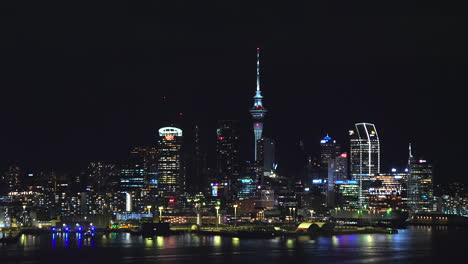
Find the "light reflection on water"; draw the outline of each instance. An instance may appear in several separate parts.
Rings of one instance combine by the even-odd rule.
[[[286,261],[293,260],[306,260],[311,262],[322,258],[339,263],[344,261],[349,263],[370,261],[385,262],[419,262],[423,259],[433,261],[459,255],[466,251],[464,247],[464,239],[467,234],[466,230],[453,230],[445,228],[411,227],[407,229],[399,230],[399,234],[371,234],[339,235],[327,237],[317,237],[301,236],[289,238],[278,237],[271,239],[248,239],[233,237],[211,236],[201,236],[193,234],[188,234],[168,236],[157,236],[150,238],[124,233],[97,234],[94,238],[85,237],[81,234],[69,233],[45,234],[38,236],[22,235],[17,245],[0,245],[0,263],[14,263],[19,258],[33,261],[35,257],[42,254],[46,256],[60,254],[71,255],[70,262],[78,261],[85,256],[99,256],[108,258],[116,263],[153,262],[160,259],[170,262],[174,260],[185,262],[195,261],[194,256],[203,256],[209,260],[219,258],[219,262],[223,262],[223,258],[230,256],[232,262],[241,262],[245,261],[262,263],[274,261],[278,257]],[[3,257],[11,257],[11,262],[3,261]],[[51,259],[43,263],[59,264]],[[49,251],[56,252],[48,255],[44,253]],[[79,252],[92,252],[92,254],[83,254]],[[93,263],[92,258],[85,263]]]

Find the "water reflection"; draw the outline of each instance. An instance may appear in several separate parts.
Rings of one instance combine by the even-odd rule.
[[[56,233],[52,233],[51,244],[51,248],[55,249],[56,248],[57,240],[56,235],[57,237]]]
[[[59,256],[57,261],[43,263],[56,264],[69,261],[64,256],[72,255],[76,260],[87,255],[86,250],[97,245],[93,252],[102,258],[115,257],[116,261],[110,263],[121,263],[122,258],[127,263],[140,263],[175,262],[179,263],[196,261],[199,256],[203,256],[201,260],[215,263],[226,262],[236,263],[245,261],[262,263],[280,258],[282,262],[320,262],[325,259],[336,263],[349,262],[353,263],[375,261],[384,263],[401,262],[421,263],[421,261],[411,261],[429,256],[428,261],[433,256],[434,260],[441,256],[454,256],[465,252],[463,239],[467,233],[459,230],[439,228],[418,227],[400,230],[398,234],[362,234],[321,237],[300,236],[292,238],[280,237],[272,239],[251,239],[234,237],[208,236],[189,234],[166,236],[157,236],[149,238],[122,233],[98,234],[93,238],[80,234],[70,233],[44,234],[39,237],[35,237],[31,235],[22,235],[19,242],[9,254],[15,254],[19,259],[37,256],[53,248],[54,256]],[[1,263],[10,263],[2,261],[7,251],[0,251]],[[85,260],[76,263],[90,263]],[[18,246],[25,250],[17,250]]]
[[[222,242],[221,236],[217,235],[213,237],[213,243],[215,247],[220,247]]]
[[[232,241],[233,248],[237,248],[235,249],[239,248],[240,243],[240,239],[238,237],[234,237],[233,236]]]
[[[69,234],[67,233],[64,234],[64,240],[65,238],[64,242],[65,240],[65,248],[68,248],[69,246]]]

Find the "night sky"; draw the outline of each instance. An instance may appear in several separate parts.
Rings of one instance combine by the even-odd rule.
[[[299,139],[303,139],[309,152],[316,153],[321,138],[327,133],[345,146],[348,141],[347,132],[357,122],[373,122],[376,126],[381,140],[383,168],[404,167],[408,153],[408,142],[412,141],[415,153],[435,162],[437,183],[457,178],[466,181],[466,132],[463,127],[466,121],[465,98],[468,48],[466,8],[439,6],[425,2],[426,6],[388,2],[367,5],[346,1],[342,3],[315,1],[311,4],[269,1],[220,1],[114,1],[108,4],[63,1],[51,4],[40,0],[25,4],[14,3],[0,8],[2,29],[0,45],[1,85],[0,121],[0,170],[4,170],[13,162],[25,168],[55,169],[64,172],[80,171],[91,160],[125,161],[131,146],[155,144],[157,131],[166,121],[180,119],[179,113],[183,113],[181,124],[188,139],[194,124],[199,124],[203,142],[209,150],[209,159],[214,160],[215,129],[218,119],[241,119],[242,129],[243,159],[253,158],[253,139],[249,109],[252,105],[256,82],[256,46],[261,48],[261,82],[265,107],[269,109],[264,128],[264,134],[277,140],[279,168],[284,175],[293,174],[298,164],[296,152]]]

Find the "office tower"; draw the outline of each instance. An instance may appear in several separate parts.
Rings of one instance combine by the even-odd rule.
[[[15,165],[11,165],[8,169],[2,176],[0,180],[1,190],[2,192],[6,194],[10,192],[12,192],[19,191],[20,187],[21,171],[19,167]]]
[[[275,168],[275,140],[268,138],[262,138],[257,141],[257,160],[260,170],[261,168],[260,182],[263,186],[264,182],[264,177],[268,177],[274,172]]]
[[[358,183],[356,180],[348,180],[346,181],[340,180],[335,181],[336,200],[336,204],[342,209],[356,209],[360,208],[359,203],[359,197],[360,191]]]
[[[239,125],[238,121],[232,120],[222,120],[218,122],[218,127],[216,131],[217,138],[216,141],[216,166],[218,177],[218,183],[228,184],[228,186],[237,179],[240,173],[239,140]]]
[[[416,212],[428,212],[433,211],[433,171],[432,164],[427,161],[427,160],[415,158],[412,154],[410,144],[409,159],[408,164],[409,169],[408,184],[408,197],[409,207],[411,211]]]
[[[103,162],[89,162],[88,166],[84,172],[85,185],[87,190],[92,190],[96,192],[101,192],[110,191],[112,186],[112,181],[117,178],[119,174],[117,170],[115,165]]]
[[[240,176],[237,180],[236,186],[237,192],[236,194],[238,199],[241,200],[252,198],[255,196],[258,185],[259,180],[258,179],[258,174],[259,170],[258,165],[254,162],[246,161],[242,167],[242,171]]]
[[[326,178],[328,174],[328,163],[330,159],[334,159],[338,156],[339,156],[341,152],[341,148],[339,144],[336,143],[336,140],[333,140],[330,136],[329,138],[328,133],[320,142],[320,163],[319,165],[321,169],[322,175],[321,179],[322,178]]]
[[[197,193],[202,192],[206,194],[208,189],[207,167],[206,152],[202,148],[200,142],[200,130],[197,124],[194,129],[194,138],[192,147],[191,154],[188,171],[190,171],[190,177],[187,178],[187,189],[192,193]]]
[[[344,180],[348,179],[348,154],[346,153],[342,153],[336,157],[335,160],[335,165],[334,180]]]
[[[174,127],[164,127],[159,129],[157,166],[158,170],[158,190],[165,196],[172,196],[184,190],[185,186],[185,181],[181,163],[183,138],[181,129]]]
[[[260,70],[259,53],[261,49],[257,48],[257,84],[256,93],[254,97],[254,103],[253,107],[249,111],[252,116],[253,120],[254,142],[254,160],[257,161],[257,141],[262,138],[263,126],[263,120],[265,116],[268,111],[263,105],[262,101],[263,97],[261,94],[260,85]]]
[[[358,181],[359,189],[360,187],[359,202],[360,207],[367,207],[369,198],[368,194],[369,180],[374,176],[380,174],[380,144],[378,134],[374,124],[366,123],[356,123],[354,129],[349,131],[350,139],[350,166],[351,178]]]
[[[388,173],[375,176],[371,180],[371,184],[369,190],[369,207],[378,211],[391,209],[396,210],[401,210],[404,206],[404,202],[402,198],[403,190],[403,178],[398,175]]]
[[[145,186],[145,180],[147,176],[148,170],[146,166],[146,161],[147,149],[144,147],[135,147],[130,151],[129,156],[129,160],[121,167],[120,172],[120,192],[130,192],[135,191],[140,192]]]

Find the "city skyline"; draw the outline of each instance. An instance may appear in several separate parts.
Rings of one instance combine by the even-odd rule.
[[[417,152],[435,163],[436,181],[447,182],[454,176],[466,181],[451,164],[461,160],[462,150],[449,141],[444,125],[461,119],[461,97],[453,96],[451,89],[459,86],[463,67],[450,55],[456,51],[464,54],[464,42],[443,32],[455,32],[460,28],[443,18],[432,21],[423,17],[404,19],[399,17],[377,18],[372,25],[359,18],[350,20],[342,14],[332,19],[324,17],[290,16],[292,22],[281,27],[266,27],[252,15],[261,13],[267,20],[276,17],[275,13],[256,6],[248,12],[251,25],[231,24],[236,17],[227,16],[218,27],[197,25],[193,28],[172,25],[157,27],[155,36],[145,33],[159,22],[130,20],[109,25],[100,20],[64,29],[72,22],[65,19],[62,25],[51,25],[48,21],[33,21],[34,16],[23,15],[21,21],[4,37],[18,44],[7,48],[3,62],[5,67],[3,83],[5,101],[0,108],[6,127],[1,132],[0,168],[4,169],[13,162],[23,167],[78,171],[91,161],[102,160],[123,162],[132,146],[154,144],[156,130],[164,126],[167,117],[182,114],[188,126],[183,128],[188,138],[196,122],[199,127],[202,141],[210,148],[209,153],[213,161],[215,132],[217,120],[241,120],[241,142],[252,142],[251,118],[246,110],[252,106],[252,92],[255,87],[255,47],[262,49],[262,91],[269,113],[265,121],[264,135],[277,141],[279,169],[292,174],[296,166],[295,158],[287,154],[295,149],[300,139],[304,139],[307,149],[318,151],[317,142],[328,133],[341,144],[347,144],[347,130],[359,122],[375,123],[380,132],[384,168],[404,166],[407,158],[406,147],[409,142],[413,143]],[[133,30],[117,30],[123,23],[139,29],[134,39]],[[248,159],[252,152],[244,147],[241,151],[242,159]],[[360,41],[345,41],[349,35],[360,36]],[[182,22],[191,22],[190,17],[176,16]],[[398,45],[397,39],[409,39],[406,45]],[[100,36],[102,26],[113,29]],[[409,34],[404,28],[411,28],[420,35]],[[40,42],[41,46],[30,45],[30,39]],[[179,38],[169,37],[170,32],[178,32]],[[341,12],[346,9],[335,7],[334,11]],[[357,8],[352,10],[358,14],[363,13]],[[320,21],[324,27],[314,26]],[[57,44],[63,49],[53,50]],[[467,140],[460,138],[461,146]],[[16,31],[25,33],[18,37]],[[85,39],[97,39],[91,43]],[[302,32],[312,32],[311,36]]]
[[[467,140],[463,128],[468,48],[466,4],[375,2],[292,1],[179,1],[46,2],[3,2],[0,17],[3,27],[0,44],[0,121],[0,263],[107,263],[198,262],[337,262],[455,262],[465,257],[463,247],[468,225],[468,180],[463,169]]]

